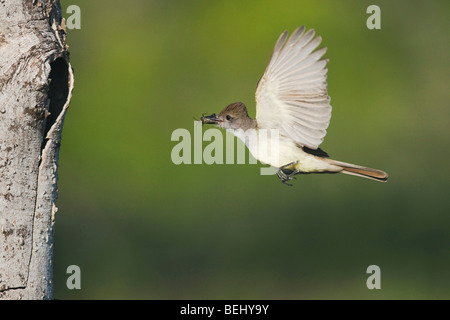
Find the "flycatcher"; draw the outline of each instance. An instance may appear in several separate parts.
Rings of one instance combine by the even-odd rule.
[[[276,43],[270,60],[264,73],[258,82],[256,92],[256,119],[250,118],[245,105],[241,102],[235,102],[225,107],[218,115],[201,116],[202,124],[215,124],[232,132],[245,143],[254,157],[263,163],[268,164],[278,169],[277,174],[283,183],[293,179],[294,175],[301,173],[336,173],[340,172],[380,181],[387,181],[389,175],[383,171],[334,160],[328,158],[328,154],[319,148],[323,140],[331,118],[331,112],[330,97],[328,96],[326,79],[328,59],[321,59],[326,51],[326,47],[316,50],[322,40],[320,36],[315,37],[315,31],[312,29],[305,32],[305,26],[296,29],[288,39],[288,32],[284,31]],[[277,133],[271,134],[263,145],[258,138],[262,135],[262,129]],[[277,138],[276,149],[270,140]],[[258,142],[250,145],[249,141]]]

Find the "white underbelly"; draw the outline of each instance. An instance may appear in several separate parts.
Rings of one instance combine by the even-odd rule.
[[[297,146],[295,142],[286,137],[275,134],[273,136],[269,133],[263,132],[260,135],[259,130],[252,130],[252,132],[245,132],[245,134],[241,134],[233,132],[237,137],[243,141],[253,156],[255,158],[261,162],[277,168],[298,161],[296,169],[302,172],[340,171],[341,168],[332,165],[310,154],[305,152]]]

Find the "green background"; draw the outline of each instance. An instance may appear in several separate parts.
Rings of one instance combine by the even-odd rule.
[[[75,75],[75,88],[64,126],[59,169],[59,194],[54,247],[55,299],[450,299],[449,126],[449,59],[450,1],[241,1],[63,1],[63,10],[72,3],[81,7],[81,30],[68,30],[68,43]],[[170,151],[177,143],[170,140],[173,129],[186,128],[193,134],[193,118],[218,111],[231,102],[242,101],[247,104],[251,117],[255,116],[254,95],[256,83],[265,68],[276,40],[283,30],[292,31],[301,24],[315,29],[328,49],[328,86],[333,108],[333,117],[322,147],[335,159],[381,169],[391,174],[386,184],[346,175],[300,175],[291,188],[282,185],[276,176],[260,176],[260,165],[173,165]],[[366,7],[375,3],[381,7],[381,30],[368,30]],[[68,290],[66,268],[73,264],[81,267],[81,290]],[[381,290],[368,290],[366,268],[373,264],[381,267]]]

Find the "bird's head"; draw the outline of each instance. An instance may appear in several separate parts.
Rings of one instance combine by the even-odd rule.
[[[244,103],[240,102],[235,102],[225,107],[218,115],[214,114],[207,116],[202,116],[201,118],[202,124],[216,124],[225,129],[234,129],[232,130],[242,129],[246,128],[253,120],[248,116],[248,112],[246,107]]]

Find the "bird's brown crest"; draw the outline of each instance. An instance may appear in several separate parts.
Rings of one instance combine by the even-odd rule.
[[[248,117],[248,112],[246,107],[244,103],[240,102],[235,102],[225,107],[219,114],[219,116],[224,115],[230,114],[231,115],[238,118],[244,118]]]

